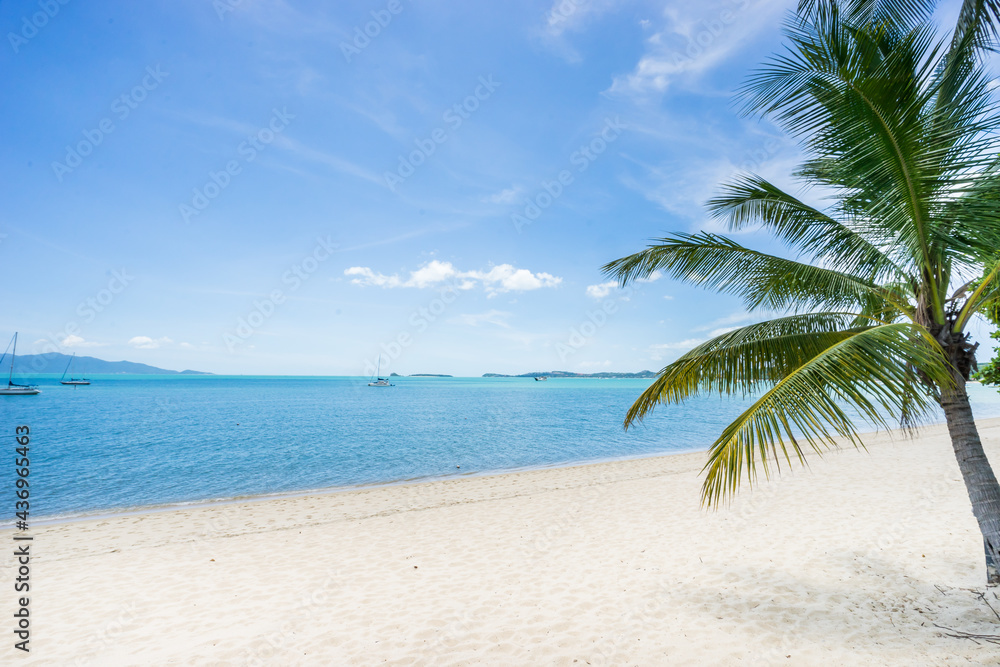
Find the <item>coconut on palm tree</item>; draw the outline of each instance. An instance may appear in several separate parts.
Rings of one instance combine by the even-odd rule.
[[[716,233],[673,234],[604,267],[605,273],[625,284],[660,271],[682,281],[741,296],[749,311],[781,312],[781,317],[740,328],[705,342],[665,367],[627,413],[626,428],[658,405],[680,402],[699,392],[755,396],[753,404],[722,432],[709,451],[702,499],[715,505],[778,464],[836,444],[838,436],[859,446],[859,420],[886,429],[893,420],[909,428],[922,422],[939,406],[943,408],[955,453],[984,539],[990,584],[1000,583],[1000,487],[982,447],[966,390],[976,351],[967,331],[971,319],[1000,302],[1000,160],[998,156],[1000,121],[983,60],[994,41],[997,3],[966,1],[953,37],[940,41],[930,20],[934,3],[853,0],[845,2],[803,2],[785,26],[790,47],[753,74],[740,92],[747,112],[767,116],[800,140],[806,159],[795,176],[826,195],[826,205],[813,205],[754,174],[744,174],[725,185],[708,209],[734,232],[757,228],[771,233],[791,250],[790,257],[758,251]]]

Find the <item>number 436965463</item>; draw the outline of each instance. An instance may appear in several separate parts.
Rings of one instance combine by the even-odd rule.
[[[15,461],[17,478],[15,482],[17,501],[15,507],[17,511],[17,518],[23,521],[27,521],[29,505],[29,484],[28,480],[29,472],[29,435],[30,431],[28,426],[17,426],[16,431],[16,441],[18,446],[15,451],[18,456]]]

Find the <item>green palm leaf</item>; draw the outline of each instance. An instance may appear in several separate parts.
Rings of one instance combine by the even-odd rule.
[[[871,282],[853,275],[752,250],[724,237],[708,233],[678,234],[658,240],[644,250],[603,266],[604,273],[624,284],[636,279],[648,278],[656,271],[662,271],[679,280],[740,296],[751,310],[762,308],[778,311],[791,307],[822,307],[836,309],[862,308],[884,300],[887,296],[880,287]]]
[[[836,445],[835,437],[840,436],[859,446],[858,430],[847,410],[852,407],[866,422],[887,429],[886,416],[903,414],[911,422],[917,421],[934,406],[934,402],[922,388],[914,370],[914,364],[935,381],[949,383],[950,370],[941,349],[918,327],[908,324],[889,324],[849,333],[789,373],[762,396],[722,433],[710,449],[702,500],[710,505],[719,503],[737,490],[743,477],[752,486],[759,468],[769,477],[771,465],[779,467],[781,457],[791,464],[792,456],[804,463],[803,441],[813,450],[821,453],[823,448]]]
[[[794,260],[760,252],[714,234],[674,234],[602,268],[623,284],[661,270],[682,281],[742,297],[748,308],[785,311],[787,316],[742,328],[704,343],[664,368],[626,415],[626,428],[661,403],[676,403],[702,392],[760,397],[713,444],[704,473],[703,501],[713,505],[732,496],[743,479],[754,484],[758,469],[768,476],[773,467],[833,445],[838,437],[860,445],[856,421],[883,428],[891,417],[908,427],[918,423],[937,402],[944,409],[956,455],[984,540],[991,583],[1000,584],[1000,488],[981,444],[965,389],[977,350],[964,331],[974,314],[1000,314],[1000,112],[985,62],[1000,40],[1000,0],[964,0],[951,40],[940,40],[929,20],[937,3],[927,0],[803,0],[785,27],[789,47],[751,75],[740,93],[746,112],[768,117],[800,140],[807,157],[794,176],[828,194],[832,204],[821,211],[753,174],[736,177],[707,205],[736,232],[757,224],[794,250]]]
[[[747,395],[760,391],[762,385],[776,383],[832,345],[878,323],[869,319],[867,327],[853,327],[859,316],[853,313],[823,312],[788,316],[738,328],[699,345],[661,370],[657,378],[632,406],[625,419],[626,427],[643,418],[658,404],[679,403],[699,393],[717,393],[721,395]]]
[[[886,247],[893,241],[890,237],[878,238],[878,246],[860,231],[846,225],[810,206],[756,175],[744,175],[723,186],[720,194],[708,201],[707,207],[715,217],[726,219],[731,230],[739,231],[759,224],[799,251],[841,267],[842,271],[867,276],[870,281],[908,279],[907,275],[879,246]],[[878,230],[865,230],[870,237]]]

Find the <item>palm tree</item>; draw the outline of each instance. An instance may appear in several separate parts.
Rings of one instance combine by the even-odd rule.
[[[995,41],[999,2],[966,1],[951,40],[937,40],[930,18],[934,3],[852,0],[841,2],[803,2],[784,27],[791,45],[753,74],[740,92],[747,113],[767,116],[799,139],[807,158],[795,175],[828,195],[829,206],[815,207],[753,173],[736,177],[707,206],[732,232],[756,228],[770,232],[794,253],[791,258],[755,250],[713,233],[674,234],[653,241],[646,249],[605,265],[604,272],[624,285],[659,270],[681,281],[740,296],[749,311],[779,312],[778,318],[737,329],[703,343],[664,368],[626,414],[626,429],[659,404],[678,403],[697,393],[754,396],[754,402],[712,444],[704,470],[703,502],[716,505],[732,496],[743,481],[756,484],[758,467],[765,472],[836,444],[837,436],[859,446],[858,420],[886,429],[892,419],[909,428],[921,423],[938,405],[944,410],[952,443],[984,539],[989,584],[1000,584],[1000,487],[984,452],[965,388],[977,350],[965,330],[973,317],[1000,303],[1000,159],[997,154],[1000,119],[982,60]]]

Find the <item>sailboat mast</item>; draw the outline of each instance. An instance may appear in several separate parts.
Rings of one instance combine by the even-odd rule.
[[[381,355],[380,353],[378,361],[376,378],[380,380],[380,367]]]
[[[61,380],[65,379],[65,377],[69,370],[73,362],[75,356],[74,352],[69,362],[62,376]]]
[[[8,381],[10,386],[12,380],[12,376],[14,360],[16,353],[17,332],[15,332],[14,340],[13,345],[12,357],[10,366],[9,375]]]

